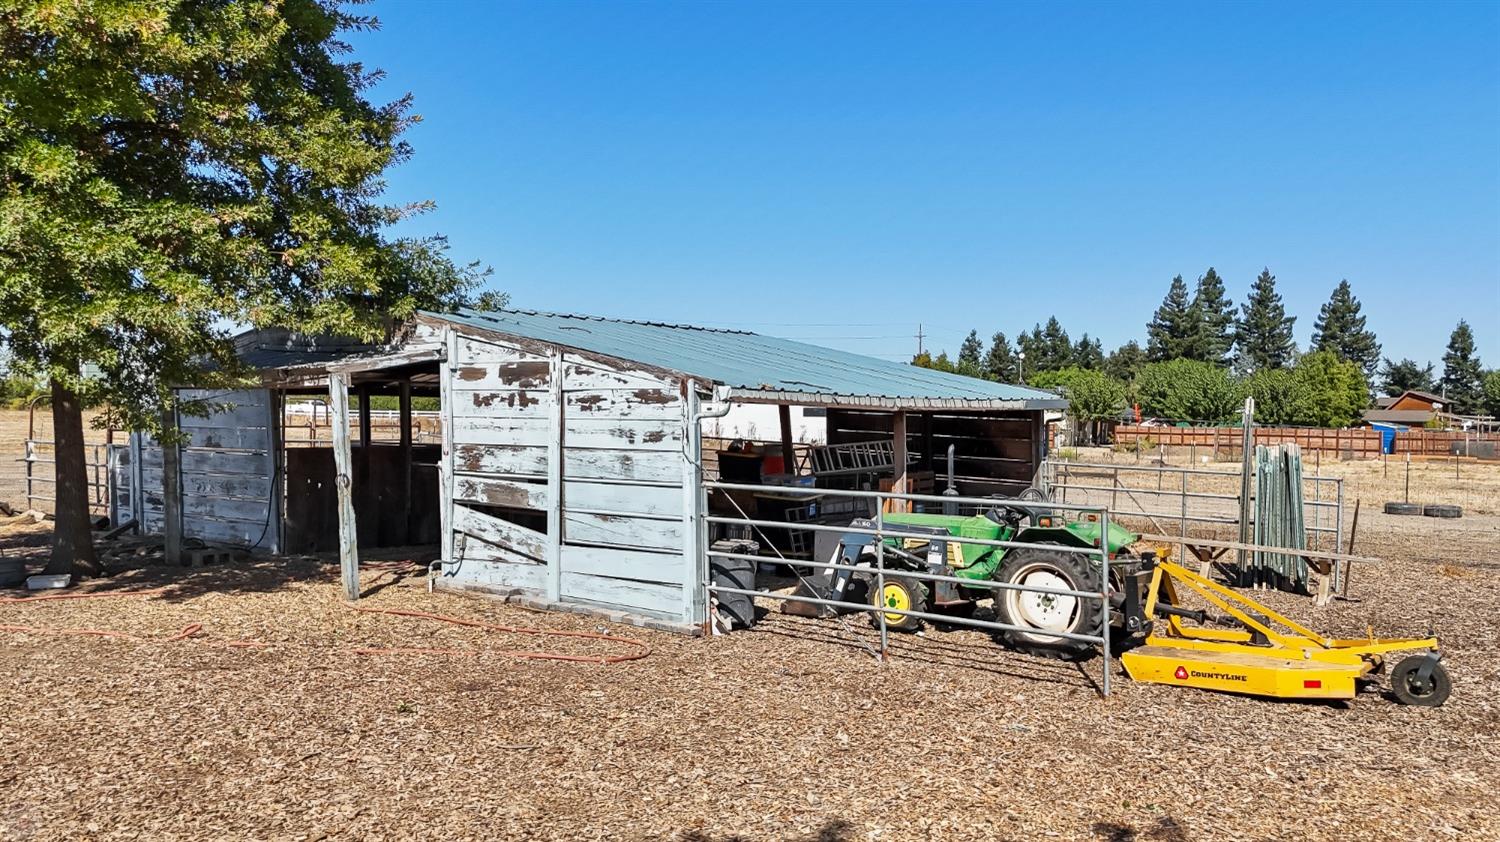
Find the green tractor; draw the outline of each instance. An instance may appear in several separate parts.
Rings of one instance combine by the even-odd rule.
[[[952,582],[930,581],[902,575],[903,571],[935,574],[966,580],[1102,593],[1099,558],[1064,548],[1097,549],[1102,525],[1093,519],[1067,520],[1038,506],[1007,501],[984,513],[971,516],[917,513],[893,513],[882,516],[885,532],[900,532],[885,538],[883,587],[876,593],[876,576],[865,572],[835,576],[829,584],[835,598],[866,602],[885,608],[969,617],[981,599],[993,599],[996,622],[1036,631],[1007,631],[1000,634],[1003,642],[1018,650],[1050,657],[1077,659],[1093,653],[1088,642],[1053,636],[1049,632],[1089,635],[1101,634],[1099,601],[1063,594],[966,586]],[[1109,592],[1112,605],[1112,633],[1142,633],[1139,605],[1149,577],[1149,561],[1124,554],[1139,536],[1111,523],[1106,538],[1111,558]],[[874,567],[876,559],[874,536],[849,532],[841,541],[838,556],[846,564]],[[896,613],[883,614],[887,629],[913,633],[924,626],[922,618]],[[950,536],[1058,547],[1010,548],[953,542]],[[856,520],[851,527],[873,529],[873,520]]]

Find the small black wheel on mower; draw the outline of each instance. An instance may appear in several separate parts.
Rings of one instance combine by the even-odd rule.
[[[1039,656],[1081,661],[1094,653],[1093,645],[1087,642],[1054,636],[1046,632],[1093,635],[1100,634],[1100,607],[1097,601],[1070,595],[999,588],[995,593],[995,614],[1000,623],[1038,631],[1003,631],[1001,641],[1020,651]],[[1089,567],[1089,556],[1063,550],[1020,549],[1008,552],[996,577],[998,582],[1042,588],[1095,592],[1100,590],[1098,571]]]
[[[884,578],[884,586],[873,604],[879,607],[910,611],[927,611],[928,593],[926,586],[919,580],[887,574]],[[920,630],[923,626],[923,619],[908,615],[883,612],[886,628],[893,631],[912,633]],[[871,613],[871,623],[878,628],[880,624],[880,616]],[[875,590],[876,579],[869,579],[871,592]]]
[[[1416,655],[1405,658],[1394,667],[1391,674],[1391,690],[1401,704],[1434,707],[1441,706],[1448,698],[1451,693],[1452,686],[1449,674],[1440,662],[1433,662],[1425,679],[1422,674],[1424,666],[1431,659],[1431,655]]]
[[[1443,518],[1447,519],[1458,518],[1462,516],[1462,511],[1461,507],[1455,505],[1437,504],[1429,504],[1424,507],[1422,513],[1428,517]]]
[[[1384,513],[1394,515],[1422,515],[1424,506],[1422,504],[1418,504],[1402,502],[1388,502],[1384,504]]]

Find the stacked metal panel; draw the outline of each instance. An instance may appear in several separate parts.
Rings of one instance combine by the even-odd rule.
[[[1295,549],[1306,549],[1306,531],[1303,516],[1302,481],[1302,464],[1299,446],[1292,444],[1257,446],[1255,455],[1254,544]],[[1257,551],[1248,558],[1251,570],[1243,571],[1249,583],[1278,587],[1289,590],[1306,591],[1309,577],[1308,564],[1299,554]]]

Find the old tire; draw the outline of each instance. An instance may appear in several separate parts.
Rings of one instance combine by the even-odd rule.
[[[994,598],[997,621],[1009,625],[1038,630],[1034,632],[1006,630],[1000,634],[1002,641],[1016,650],[1039,656],[1079,661],[1094,654],[1094,645],[1088,642],[1052,636],[1048,632],[1095,635],[1100,633],[1100,607],[1098,601],[1073,596],[1006,589],[998,589]],[[1100,590],[1098,571],[1090,568],[1087,555],[1063,551],[1023,549],[1008,553],[995,579],[999,582],[1037,587],[1096,592]]]
[[[871,603],[877,607],[885,607],[911,611],[927,611],[928,592],[926,586],[919,580],[888,574],[884,577],[884,586]],[[923,619],[913,616],[880,612],[884,615],[886,628],[893,631],[912,633],[920,630],[923,626]],[[871,613],[871,624],[878,628],[881,620],[880,614]],[[875,592],[876,581],[873,577],[869,579],[871,593]]]
[[[1399,502],[1388,502],[1384,504],[1384,513],[1394,515],[1421,515],[1424,508],[1422,504],[1418,504]]]
[[[1423,507],[1422,514],[1428,517],[1443,518],[1447,519],[1458,518],[1462,516],[1462,511],[1461,507],[1455,505],[1437,504],[1431,504]]]
[[[1441,662],[1434,664],[1429,677],[1424,682],[1419,675],[1422,665],[1428,659],[1428,655],[1415,655],[1406,658],[1396,665],[1391,674],[1391,689],[1398,702],[1408,705],[1435,707],[1442,705],[1450,696],[1452,687],[1451,679]]]

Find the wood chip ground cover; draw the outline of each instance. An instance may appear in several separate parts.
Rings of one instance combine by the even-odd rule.
[[[1352,601],[1315,609],[1306,597],[1264,593],[1265,601],[1314,626],[1340,635],[1439,632],[1456,686],[1449,705],[1435,710],[1401,707],[1371,692],[1349,705],[1288,704],[1132,683],[1116,670],[1114,695],[1097,697],[1098,659],[1080,668],[1003,651],[977,631],[895,637],[894,657],[882,666],[864,651],[876,635],[860,617],[839,624],[773,614],[757,630],[706,641],[611,624],[609,631],[649,642],[649,659],[618,665],[515,661],[492,650],[538,647],[601,655],[618,649],[596,641],[546,641],[352,612],[341,606],[335,567],[310,560],[268,561],[199,570],[134,569],[86,588],[167,588],[162,598],[0,605],[0,623],[120,629],[155,639],[201,621],[201,637],[177,644],[4,633],[0,638],[0,839],[635,839],[711,840],[1102,839],[1111,840],[1500,838],[1499,658],[1500,516],[1481,515],[1450,522],[1369,514],[1361,523],[1361,548],[1388,561],[1355,574]],[[427,592],[419,571],[366,573],[367,604],[526,626],[596,631],[606,624],[588,617],[533,612],[490,599]],[[436,646],[479,650],[469,657],[355,655],[360,646]],[[8,552],[33,554],[46,528],[15,520],[0,527]],[[265,650],[225,649],[210,644],[238,638],[270,642]]]

